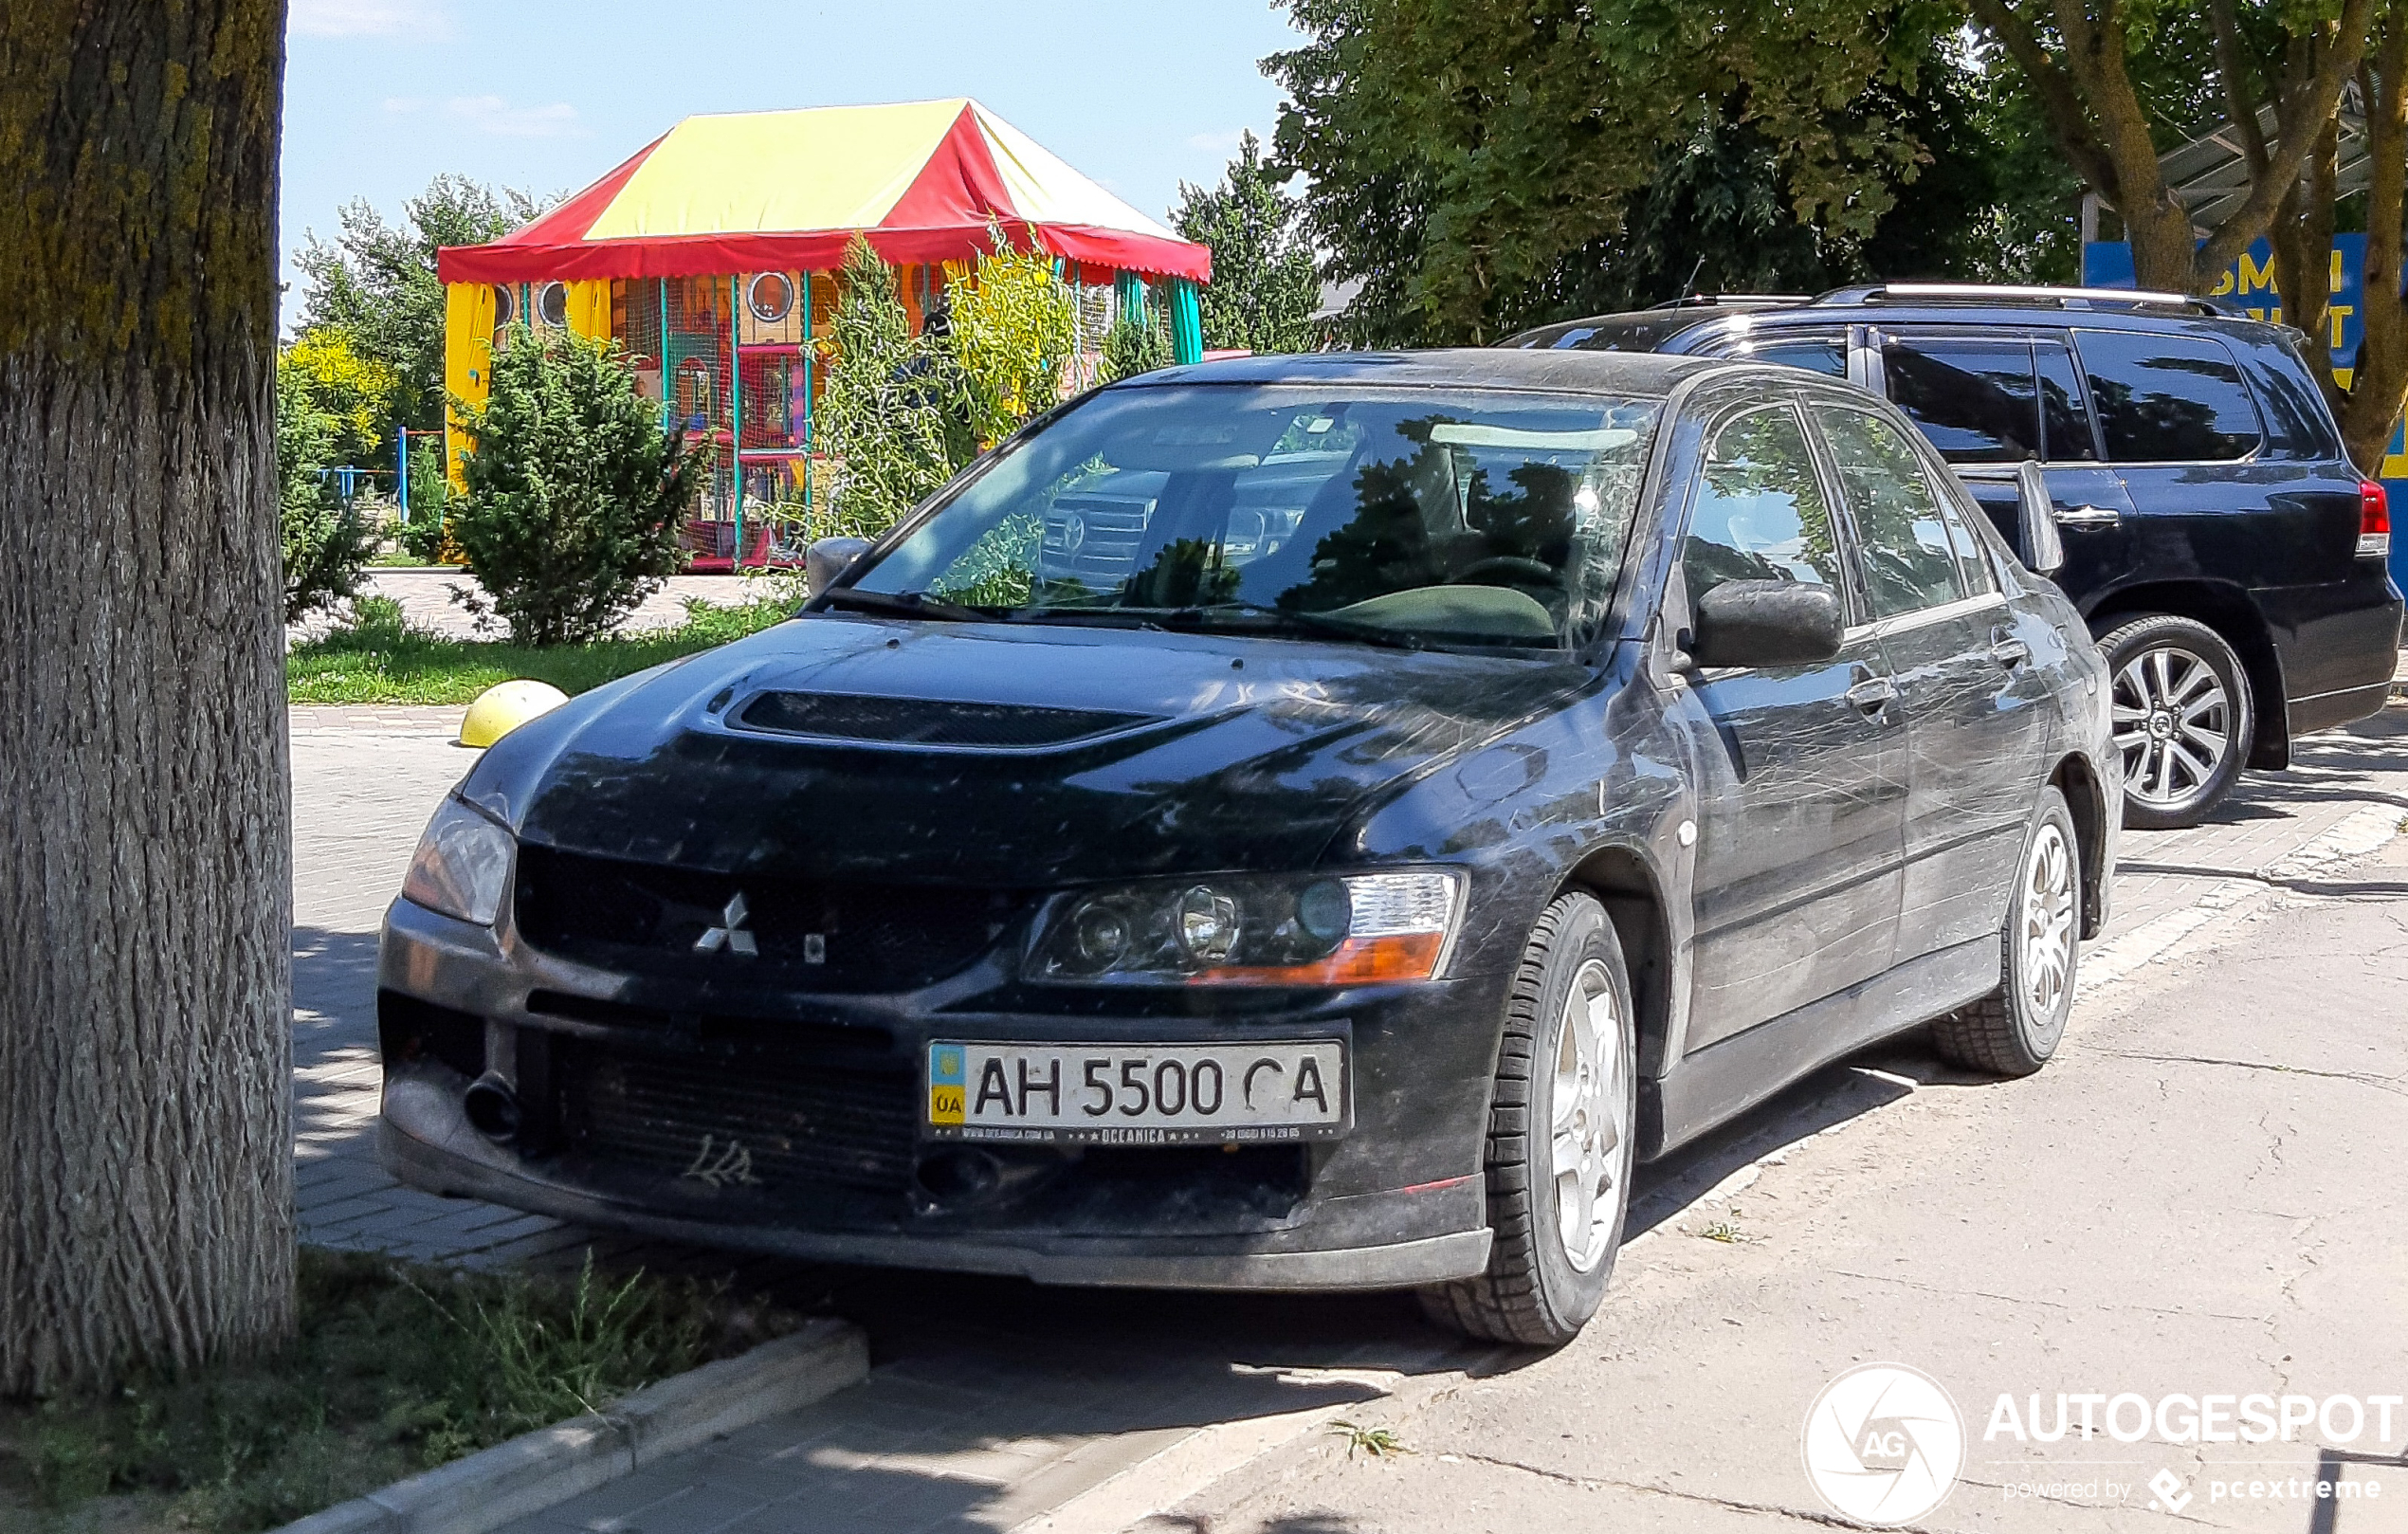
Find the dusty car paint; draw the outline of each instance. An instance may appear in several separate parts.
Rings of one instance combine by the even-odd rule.
[[[1669,401],[1606,632],[1580,653],[1412,652],[1318,640],[927,621],[822,612],[575,701],[493,747],[460,792],[521,839],[521,876],[490,930],[395,902],[380,963],[387,1159],[411,1182],[579,1219],[770,1251],[1100,1283],[1361,1287],[1430,1283],[1479,1271],[1488,1249],[1480,1171],[1505,986],[1540,911],[1566,886],[1596,891],[1622,933],[1640,1014],[1641,1151],[1660,1155],[1824,1061],[1969,1000],[1995,983],[2006,886],[1998,849],[2053,775],[2083,803],[2086,932],[2101,922],[2116,829],[2097,656],[2063,596],[1988,545],[2004,594],[1968,618],[2029,647],[2029,664],[1956,676],[1919,628],[1866,629],[1830,664],[1764,675],[1684,673],[1676,538],[1706,413],[1764,393],[1863,400],[1782,370],[1677,360],[1487,352],[1227,363],[1168,376],[1419,379],[1652,393]],[[543,1105],[584,1050],[648,1050],[664,1082],[782,1071],[799,1062],[874,1093],[914,1075],[931,1038],[1183,1041],[1341,1038],[1352,1048],[1354,1131],[1339,1141],[1228,1156],[1004,1154],[995,1189],[954,1198],[912,1168],[928,1148],[880,1141],[863,1186],[802,1179],[778,1187],[699,1145],[691,1166],[623,1164],[575,1139]],[[1333,989],[1083,991],[1023,982],[1017,967],[1046,915],[1074,888],[1143,875],[1375,867],[1401,864],[1461,867],[1469,890],[1450,962],[1433,981]],[[528,940],[521,905],[543,868],[566,877],[675,878],[702,905],[752,882],[868,882],[992,930],[959,964],[899,989],[864,971],[747,968],[712,953],[574,954]],[[1111,721],[1062,744],[1008,751],[782,736],[742,724],[753,699],[783,691],[1092,711]],[[469,1128],[460,1093],[481,1070],[513,1071],[529,1122],[508,1143]],[[1894,681],[1898,701],[1870,713],[1849,694],[1866,673]],[[622,1072],[595,1090],[652,1092]]]

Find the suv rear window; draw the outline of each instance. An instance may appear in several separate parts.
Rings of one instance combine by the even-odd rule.
[[[2084,330],[2075,335],[2108,460],[2118,462],[2232,461],[2246,457],[2258,447],[2263,434],[2257,411],[2230,353],[2212,340],[2158,334]]]

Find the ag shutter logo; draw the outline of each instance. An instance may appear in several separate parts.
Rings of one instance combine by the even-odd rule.
[[[1810,1408],[1801,1441],[1807,1476],[1826,1504],[1841,1516],[1870,1526],[1893,1526],[1917,1519],[1939,1506],[1951,1491],[1964,1457],[1965,1440],[1961,1417],[1943,1388],[1923,1372],[1899,1364],[1872,1363],[1848,1370],[1825,1387]]]

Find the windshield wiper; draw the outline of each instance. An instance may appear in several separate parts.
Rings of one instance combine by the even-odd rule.
[[[851,587],[833,587],[823,593],[817,601],[826,606],[839,606],[885,614],[954,621],[995,621],[995,615],[980,609],[930,596],[921,592],[885,593]]]
[[[1418,650],[1429,648],[1425,642],[1410,632],[1320,613],[1293,611],[1268,604],[1250,601],[1227,601],[1164,612],[1162,620],[1166,627],[1208,628],[1213,613],[1231,613],[1267,619],[1292,629],[1390,648]]]

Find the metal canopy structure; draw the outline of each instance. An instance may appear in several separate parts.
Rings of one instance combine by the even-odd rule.
[[[2251,173],[2243,137],[2232,121],[2228,120],[2160,156],[2160,172],[2202,235],[2238,209],[2250,190]],[[2338,187],[2343,194],[2363,191],[2368,183],[2369,159],[2362,106],[2354,82],[2345,87],[2339,110],[2341,127]],[[2271,146],[2276,132],[2277,115],[2274,107],[2267,104],[2255,114],[2259,135]]]

